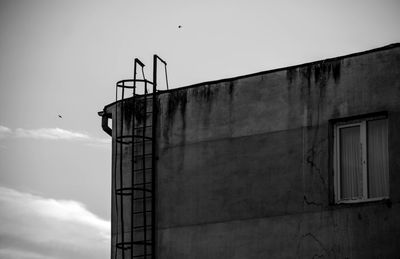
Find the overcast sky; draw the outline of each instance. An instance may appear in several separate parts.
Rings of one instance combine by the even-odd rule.
[[[102,132],[97,112],[114,100],[114,85],[117,80],[131,77],[134,57],[138,57],[147,64],[146,77],[151,78],[152,54],[158,54],[168,62],[170,87],[175,88],[201,82],[246,74],[358,52],[400,41],[400,1],[381,0],[337,1],[312,0],[274,1],[225,1],[207,0],[155,1],[143,0],[115,1],[0,0],[0,258],[109,258],[111,149],[108,136]]]

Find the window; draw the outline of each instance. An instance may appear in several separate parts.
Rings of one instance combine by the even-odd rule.
[[[384,199],[389,197],[388,147],[388,141],[387,118],[384,116],[369,118],[343,122],[338,122],[334,124],[334,165],[335,187],[335,199],[336,203],[345,203],[369,201]]]

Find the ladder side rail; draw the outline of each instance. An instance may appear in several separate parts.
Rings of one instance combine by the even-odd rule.
[[[143,221],[144,229],[143,233],[144,245],[144,258],[146,259],[147,257],[147,232],[146,207],[146,188],[145,184],[146,180],[146,173],[144,170],[143,177],[143,188],[142,193],[143,201],[142,205],[143,213]],[[147,104],[147,83],[145,82],[144,88],[145,92],[143,99],[144,97],[144,105],[143,110],[144,116],[142,134],[143,135],[142,142],[142,168],[146,168],[145,146],[146,128],[146,122],[147,118],[146,116],[147,108],[146,110]]]
[[[131,258],[133,258],[134,254],[134,249],[133,245],[134,239],[134,207],[134,176],[135,178],[134,171],[134,160],[135,144],[134,146],[135,138],[135,106],[135,91],[136,89],[137,59],[135,59],[134,64],[133,82],[132,105],[132,133],[131,150],[131,198],[130,196],[131,204],[131,212],[130,223],[131,227],[130,231],[131,253]]]
[[[133,85],[132,108],[132,133],[131,156],[131,210],[131,227],[130,231],[131,237],[131,258],[134,258],[134,251],[135,253],[134,244],[135,243],[134,238],[134,217],[135,205],[134,207],[135,201],[135,191],[134,187],[135,183],[135,165],[134,167],[135,161],[135,135],[137,134],[135,131],[135,124],[136,104],[136,93],[137,71],[137,65],[141,66],[142,70],[143,77],[143,81],[146,85],[145,77],[144,79],[144,73],[143,69],[145,65],[137,58],[135,58],[134,63]],[[144,224],[144,231],[146,230]],[[142,200],[145,202],[145,199]]]
[[[152,232],[151,239],[152,245],[151,258],[154,259],[156,258],[156,217],[156,198],[157,200],[156,191],[156,158],[157,154],[156,149],[156,121],[157,109],[156,111],[157,95],[157,55],[153,55],[153,86],[152,99],[153,97],[152,104],[152,127],[153,125],[152,132],[152,152],[153,154],[151,163],[151,167],[152,175],[151,173],[152,181],[152,199],[151,203],[152,209],[151,223],[152,227],[151,232]]]
[[[156,150],[157,144],[156,132],[157,128],[157,117],[158,113],[157,100],[157,61],[161,61],[166,67],[167,63],[157,55],[153,55],[153,89],[152,98],[153,96],[152,105],[152,154],[153,152],[152,160],[152,164],[151,168],[152,172],[152,205],[151,223],[152,227],[151,232],[152,232],[151,239],[152,247],[151,258],[154,259],[156,258],[156,245],[157,247],[156,240],[157,240],[156,235],[156,208],[157,194],[156,190],[157,174],[156,159],[158,155]]]
[[[122,192],[120,196],[121,217],[121,230],[122,258],[125,259],[125,250],[124,248],[125,240],[124,233],[125,235],[124,224],[124,214],[123,201],[123,197]],[[124,110],[125,102],[124,97],[125,85],[123,82],[122,89],[121,103],[120,108],[121,108],[120,123],[120,134],[121,138],[123,136],[124,116]],[[120,144],[119,162],[120,174],[120,187],[122,190],[123,186],[123,154],[122,141]]]
[[[117,151],[118,143],[115,139],[114,144],[115,142],[114,167],[113,165],[114,173],[113,177],[114,185],[114,193],[113,191],[115,206],[115,214],[116,222],[115,226],[116,228],[116,232],[115,247],[112,243],[112,249],[114,252],[114,259],[117,259],[118,253],[117,245],[119,240],[118,233],[119,218],[118,201],[118,195],[116,194],[117,190]],[[115,126],[116,124],[115,131],[115,137],[117,137],[118,129],[118,108],[116,105],[115,114],[115,120],[116,118]],[[115,92],[116,97],[116,101],[118,101],[118,82],[116,85],[116,94]]]

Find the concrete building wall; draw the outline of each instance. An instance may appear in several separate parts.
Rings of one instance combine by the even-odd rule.
[[[398,258],[400,234],[400,133],[400,47],[397,45],[365,53],[241,77],[172,90],[160,95],[160,114],[158,123],[157,200],[158,258]],[[332,126],[329,120],[384,111],[388,113],[389,148],[390,200],[374,202],[336,205],[333,201]]]

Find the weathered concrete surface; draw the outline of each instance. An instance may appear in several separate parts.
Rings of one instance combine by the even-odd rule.
[[[400,47],[323,62],[222,82],[172,91],[161,96],[161,110],[159,140],[160,145],[158,167],[158,200],[159,258],[167,258],[382,258],[397,257],[400,253],[397,243],[400,237],[399,204],[399,163],[400,61]],[[359,204],[351,206],[338,206],[331,203],[333,185],[329,163],[329,120],[380,111],[389,111],[390,149],[390,192],[392,207],[388,207],[385,203]]]
[[[173,90],[160,95],[160,112],[158,133],[158,193],[157,200],[158,258],[398,258],[400,234],[399,202],[400,198],[400,111],[400,45],[366,53],[329,60],[233,79]],[[389,146],[390,201],[347,205],[333,205],[332,141],[330,119],[388,111]]]
[[[258,258],[397,258],[398,254],[397,244],[400,237],[399,231],[400,219],[397,215],[400,211],[398,203],[389,209],[384,203],[353,208],[344,208],[318,211],[310,213],[288,214],[275,217],[267,217],[242,220],[193,225],[160,230],[159,236],[160,248],[160,258]]]
[[[194,143],[185,145],[184,151],[181,146],[174,146],[160,153],[159,172],[159,210],[167,213],[159,213],[159,226],[168,227],[260,217],[267,215],[281,215],[302,209],[303,192],[301,188],[296,188],[302,186],[302,155],[295,150],[301,150],[302,130],[290,130],[264,134]],[[270,153],[267,160],[266,153]]]

